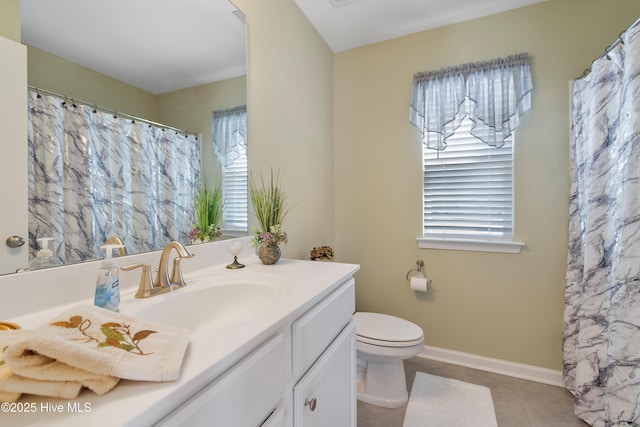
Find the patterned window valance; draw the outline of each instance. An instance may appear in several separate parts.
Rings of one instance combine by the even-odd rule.
[[[244,105],[224,110],[217,110],[213,112],[212,130],[213,148],[214,153],[221,165],[228,166],[234,162],[234,160],[241,156],[241,150],[246,152],[247,146],[246,136],[247,132],[246,115],[246,105]]]
[[[463,118],[468,115],[473,124],[471,134],[491,146],[501,147],[519,123],[519,117],[530,109],[532,85],[528,54],[524,53],[483,62],[465,64],[435,71],[423,72],[414,75],[414,79],[410,112],[410,122],[421,131],[423,143],[432,149],[441,150],[446,148],[446,139],[452,135],[459,126]]]

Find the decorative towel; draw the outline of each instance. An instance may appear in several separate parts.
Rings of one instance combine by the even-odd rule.
[[[0,332],[0,402],[16,402],[20,397],[20,393],[11,392],[3,389],[2,386],[13,374],[4,361],[4,354],[10,344],[18,338],[18,334],[22,332],[21,330],[4,330]]]
[[[43,396],[70,399],[77,398],[83,385],[78,382],[66,381],[44,381],[25,378],[14,374],[4,361],[4,354],[11,344],[27,331],[21,330],[11,330],[9,331],[0,331],[0,402],[13,402],[18,400],[22,394],[30,394]]]
[[[93,306],[83,305],[69,310],[41,327],[26,331],[7,348],[5,355],[5,363],[15,374],[32,379],[46,381],[76,381],[89,388],[98,394],[104,394],[113,388],[120,379],[151,381],[172,381],[178,379],[185,352],[189,342],[189,333],[187,329],[171,327],[149,322]]]

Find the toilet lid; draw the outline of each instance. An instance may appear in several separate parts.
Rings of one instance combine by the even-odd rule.
[[[365,341],[371,340],[380,341],[404,343],[410,343],[423,340],[423,332],[421,328],[409,321],[393,316],[377,313],[357,312],[353,315],[356,322],[356,334],[358,337],[365,338]]]

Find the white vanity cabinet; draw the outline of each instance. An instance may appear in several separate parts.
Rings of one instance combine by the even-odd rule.
[[[179,296],[179,292],[195,293],[211,299],[211,289],[220,286],[225,289],[238,284],[264,286],[272,292],[272,299],[253,307],[245,317],[225,323],[215,323],[218,313],[223,320],[231,313],[247,311],[243,300],[232,299],[221,305],[211,304],[211,324],[205,323],[193,328],[178,380],[164,383],[137,381],[122,381],[114,390],[99,396],[86,390],[74,401],[55,400],[42,396],[24,395],[19,402],[39,408],[55,403],[66,411],[53,413],[43,410],[37,412],[0,414],[0,426],[5,427],[37,426],[58,427],[81,427],[108,424],[126,427],[150,426],[291,427],[356,427],[356,369],[354,312],[355,308],[355,282],[352,278],[360,266],[352,264],[316,262],[284,259],[274,266],[264,266],[253,252],[242,260],[247,268],[233,271],[227,269],[229,249],[234,242],[221,241],[192,247],[197,265],[189,275],[189,288],[145,299],[134,299],[138,278],[127,283],[127,275],[121,276],[122,314],[140,317],[152,309],[171,325],[175,317],[169,319],[168,306],[186,317],[200,313]],[[0,285],[5,284],[6,298],[0,298],[0,313],[15,313],[36,306],[25,315],[0,319],[20,324],[27,328],[38,327],[73,305],[93,303],[93,299],[72,300],[77,291],[74,280],[92,284],[98,263],[85,263],[65,268],[0,277]],[[131,256],[132,262],[151,263],[152,253]],[[68,306],[48,307],[48,303],[57,298],[67,300]],[[70,409],[89,404],[91,411],[80,415]],[[212,259],[218,262],[212,266],[206,266]],[[224,298],[226,294],[218,291],[217,297]],[[21,289],[19,294],[11,293],[15,289]]]
[[[292,329],[293,355],[293,366],[294,376],[299,380],[294,388],[293,405],[294,427],[356,426],[355,323],[352,318],[355,307],[354,279],[351,279],[295,322]]]
[[[283,322],[276,333],[243,358],[222,375],[159,422],[156,426],[292,427],[326,426],[356,427],[355,324],[352,318],[355,307],[354,279],[349,279],[307,311],[298,316],[293,315]]]

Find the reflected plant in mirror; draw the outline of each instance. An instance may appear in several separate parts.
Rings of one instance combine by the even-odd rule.
[[[205,182],[197,192],[194,204],[195,215],[198,222],[193,226],[188,235],[191,243],[211,242],[222,235],[222,231],[218,225],[222,219],[224,204],[222,198],[222,191],[221,187],[217,182],[211,189]]]

